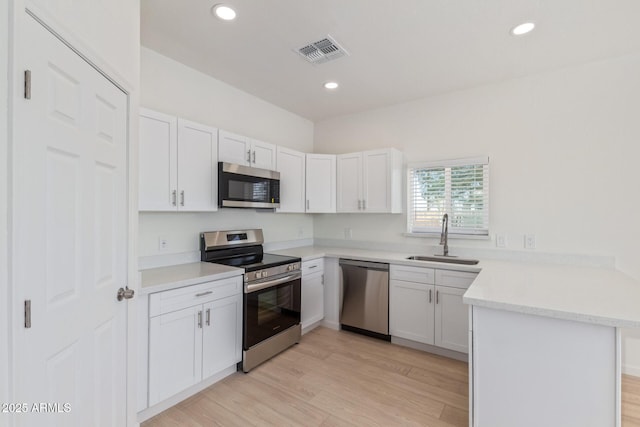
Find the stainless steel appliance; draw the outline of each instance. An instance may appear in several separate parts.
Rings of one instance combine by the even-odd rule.
[[[223,162],[219,162],[218,167],[218,201],[219,207],[251,208],[266,208],[268,209],[280,207],[280,172]]]
[[[341,281],[342,297],[341,301],[340,320],[341,328],[386,340],[390,340],[389,329],[389,265],[384,263],[360,261],[356,260],[340,259]]]
[[[263,253],[263,235],[260,229],[206,232],[200,234],[201,261],[212,262],[244,268],[243,327],[243,360],[237,367],[246,372],[296,343],[300,341],[301,333],[300,317],[301,297],[301,258]]]

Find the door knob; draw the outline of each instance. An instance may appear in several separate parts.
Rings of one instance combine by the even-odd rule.
[[[128,286],[125,288],[120,288],[117,293],[117,299],[118,301],[122,301],[124,299],[131,299],[133,298],[135,293],[134,290],[128,288]]]

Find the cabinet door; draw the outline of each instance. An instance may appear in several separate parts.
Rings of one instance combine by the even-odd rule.
[[[277,209],[278,212],[305,212],[305,154],[297,151],[282,147],[277,147],[277,169],[280,173],[280,208]]]
[[[303,276],[301,286],[301,320],[302,328],[304,328],[323,319],[324,317],[324,273],[320,272]]]
[[[468,353],[468,307],[463,302],[463,295],[466,291],[466,289],[436,286],[435,327],[435,345],[464,353]]]
[[[176,129],[177,121],[175,117],[141,108],[139,128],[139,210],[158,211],[176,211],[177,185],[177,133]]]
[[[218,133],[217,129],[178,118],[178,210],[187,211],[217,211],[217,141]]]
[[[427,344],[434,344],[434,314],[435,290],[433,285],[429,285],[397,280],[390,280],[390,335]]]
[[[313,213],[323,213],[336,212],[336,155],[311,154],[306,154],[306,199],[307,201],[306,212]]]
[[[242,335],[242,293],[208,303],[203,305],[204,318],[203,322],[202,367],[202,378],[205,379],[212,375],[241,361]]]
[[[219,130],[219,136],[218,141],[219,145],[218,152],[218,158],[220,162],[224,162],[250,166],[251,152],[250,147],[250,143],[247,137],[222,130]]]
[[[363,196],[364,210],[368,212],[391,212],[391,205],[390,164],[390,154],[389,150],[374,150],[362,153],[363,169]]]
[[[199,326],[199,316],[202,312],[202,306],[200,305],[150,318],[149,337],[149,405],[151,406],[199,382],[202,376],[202,330]]]
[[[337,212],[361,212],[363,208],[362,201],[363,201],[362,190],[362,153],[352,153],[337,156]]]
[[[276,145],[257,140],[251,140],[251,166],[254,167],[271,170],[276,170]]]

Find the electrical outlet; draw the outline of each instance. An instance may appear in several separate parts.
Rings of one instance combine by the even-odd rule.
[[[159,251],[164,251],[168,249],[168,240],[164,237],[159,237],[158,240],[158,247]]]
[[[526,234],[524,240],[524,245],[525,249],[535,249],[536,247],[536,238],[534,234]]]
[[[506,248],[507,246],[507,240],[506,235],[502,234],[496,234],[496,246],[500,248]]]
[[[351,239],[352,237],[352,232],[351,228],[344,228],[344,238],[347,239]]]
[[[304,236],[304,231],[303,227],[299,227],[298,230],[298,238],[303,238]]]

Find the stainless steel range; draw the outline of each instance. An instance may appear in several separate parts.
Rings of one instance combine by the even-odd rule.
[[[296,343],[300,342],[301,332],[300,317],[301,295],[301,259],[292,257],[263,253],[263,235],[261,229],[203,232],[200,237],[201,260],[244,268],[243,347],[243,359],[238,368],[246,372]]]

